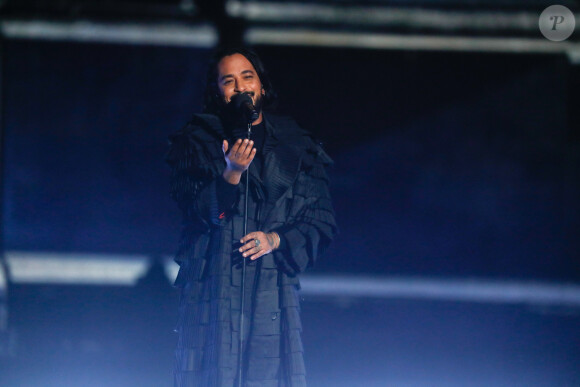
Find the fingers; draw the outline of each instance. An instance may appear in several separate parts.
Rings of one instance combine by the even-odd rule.
[[[229,150],[228,152],[224,151],[225,160],[228,165],[235,170],[241,171],[245,171],[253,160],[257,152],[256,148],[253,148],[254,142],[250,140],[246,139],[244,140],[238,139]],[[225,140],[221,148],[224,149],[227,143]]]
[[[246,139],[245,140],[239,139],[234,142],[230,149],[229,144],[226,140],[223,140],[222,149],[224,153],[224,157],[229,169],[233,171],[242,172],[246,170],[253,160],[257,152],[257,149],[253,147],[254,143],[253,141]]]
[[[252,159],[256,151],[253,147],[254,143],[252,140],[244,139],[245,140],[238,139],[231,148],[230,153],[234,155],[238,158],[245,159],[249,158],[251,155]]]
[[[257,151],[256,148],[252,148],[247,158],[247,161],[250,162],[254,159],[255,156]]]
[[[240,242],[245,245],[240,248],[240,252],[243,252],[248,249],[255,246],[255,239],[259,239],[259,233],[261,232],[252,232],[241,238]]]
[[[249,250],[246,253],[242,254],[244,257],[248,257],[252,260],[254,260],[270,252],[266,250],[260,246],[261,247],[256,247]]]
[[[240,159],[245,160],[247,160],[252,154],[252,158],[253,158],[253,154],[255,154],[255,148],[253,148],[253,146],[254,142],[250,140],[245,139],[240,145],[236,153]]]
[[[256,246],[254,240],[250,240],[250,241],[240,248],[239,250],[242,254],[243,257],[250,257],[251,260],[254,260],[263,255],[268,253],[269,251],[265,250],[260,244],[260,246]]]
[[[235,141],[230,151],[230,153],[236,154],[237,153],[239,148],[242,143],[242,141],[241,139],[237,139],[239,140]]]
[[[239,252],[242,253],[243,257],[250,257],[251,260],[254,260],[272,251],[268,243],[266,236],[263,232],[253,232],[248,234],[241,239],[241,243],[243,243],[243,246],[239,248]],[[259,240],[259,245],[256,245],[256,240]]]

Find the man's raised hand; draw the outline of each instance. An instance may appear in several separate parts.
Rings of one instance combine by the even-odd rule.
[[[222,148],[227,166],[223,173],[223,176],[226,181],[232,184],[238,184],[242,173],[247,169],[254,158],[256,153],[256,148],[253,147],[254,143],[252,140],[245,139],[245,140],[238,139],[233,145],[230,150],[227,140],[223,140]]]

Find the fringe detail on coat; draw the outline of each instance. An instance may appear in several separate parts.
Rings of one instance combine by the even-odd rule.
[[[287,251],[277,251],[249,264],[246,288],[245,333],[245,358],[244,373],[245,387],[306,387],[297,275],[313,264],[317,256],[324,251],[337,232],[324,167],[333,162],[314,141],[291,121],[277,119],[273,135],[279,143],[265,163],[263,172],[269,177],[264,183],[268,192],[265,211],[264,232],[276,230],[286,239]],[[180,333],[176,350],[175,387],[233,387],[237,377],[241,280],[232,249],[241,228],[241,216],[235,210],[228,219],[218,219],[214,178],[220,175],[225,164],[221,150],[220,127],[216,117],[197,116],[192,123],[170,138],[171,148],[167,155],[167,162],[172,167],[170,193],[182,210],[184,226],[175,260],[181,265],[176,283],[181,289],[179,318],[176,329]]]

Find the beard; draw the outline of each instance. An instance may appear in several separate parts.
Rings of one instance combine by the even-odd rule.
[[[260,92],[256,97],[254,103],[254,107],[257,112],[260,113],[262,109],[263,103],[263,96]],[[249,95],[252,97],[253,97],[253,95]],[[252,94],[254,94],[253,92]]]

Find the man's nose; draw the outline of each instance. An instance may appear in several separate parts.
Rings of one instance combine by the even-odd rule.
[[[242,83],[237,80],[235,82],[235,86],[234,91],[237,92],[241,93],[245,91],[246,89],[246,88]]]

